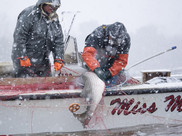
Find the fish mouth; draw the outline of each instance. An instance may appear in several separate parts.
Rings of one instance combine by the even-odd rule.
[[[73,113],[73,115],[74,117],[79,120],[84,128],[87,128],[90,121],[92,117],[92,116],[87,114],[87,111],[81,114],[79,114]]]

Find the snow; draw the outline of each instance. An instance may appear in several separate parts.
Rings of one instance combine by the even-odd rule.
[[[126,90],[141,89],[154,89],[169,88],[182,88],[182,78],[180,79],[179,79],[172,77],[158,77],[154,78],[150,80],[143,84],[132,86],[123,87],[122,90]]]
[[[167,69],[154,69],[150,70],[143,70],[140,72],[144,73],[151,72],[149,73],[154,72],[171,72],[171,70]]]
[[[178,82],[182,83],[182,79],[174,78],[176,77],[156,77],[146,82],[148,84],[154,84],[167,83],[178,83]]]

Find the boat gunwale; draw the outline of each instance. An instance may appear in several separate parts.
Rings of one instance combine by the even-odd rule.
[[[5,101],[22,100],[39,100],[56,99],[62,99],[81,98],[81,89],[77,89],[75,90],[60,90],[48,91],[43,93],[43,90],[40,94],[40,92],[35,93],[27,93],[15,95],[3,95],[5,96],[0,95],[0,101]],[[172,88],[152,88],[134,89],[122,89],[110,91],[105,91],[104,94],[105,97],[113,96],[117,96],[134,95],[141,95],[152,94],[169,93],[175,93],[182,92],[182,87],[174,87]]]

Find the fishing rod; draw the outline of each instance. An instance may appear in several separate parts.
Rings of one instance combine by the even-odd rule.
[[[138,65],[151,59],[163,54],[173,50],[177,48],[178,47],[175,46],[171,47],[171,48],[156,54],[157,55],[154,55],[150,57],[139,62],[133,65],[126,70],[128,70]]]
[[[67,44],[69,40],[70,36],[69,34],[71,30],[73,24],[76,16],[79,12],[80,14],[80,11],[77,11],[74,15],[71,22],[68,32],[66,36],[67,36],[65,39],[65,51],[67,48],[68,44]]]

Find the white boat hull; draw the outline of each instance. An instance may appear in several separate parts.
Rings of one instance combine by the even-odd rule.
[[[148,93],[140,94],[136,93],[131,95],[122,93],[131,92],[127,89],[123,91],[120,91],[120,96],[119,94],[115,95],[109,91],[105,93],[105,96],[101,103],[98,106],[96,111],[89,124],[87,128],[83,127],[79,120],[77,120],[69,110],[69,106],[73,103],[80,103],[81,109],[77,112],[83,112],[87,106],[83,98],[78,97],[81,90],[63,90],[50,92],[46,92],[37,94],[33,93],[19,95],[19,99],[15,98],[11,98],[10,100],[6,100],[0,101],[0,135],[15,134],[22,134],[52,132],[70,132],[90,130],[107,129],[127,127],[139,125],[156,124],[178,124],[182,123],[181,116],[182,118],[182,104],[181,100],[182,92],[182,88],[177,91],[160,93],[156,93],[146,94]],[[60,94],[59,97],[50,97],[54,94]],[[32,97],[29,100],[25,99],[28,96]],[[129,104],[124,106],[124,102],[125,103]],[[39,97],[44,96],[46,97]],[[63,94],[64,98],[62,96]]]

